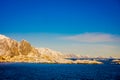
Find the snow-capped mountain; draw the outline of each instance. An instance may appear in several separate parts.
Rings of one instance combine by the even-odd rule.
[[[62,53],[55,51],[52,50],[47,48],[34,48],[33,45],[32,47],[30,43],[25,40],[20,41],[22,42],[17,42],[17,41],[7,37],[3,35],[0,35],[0,56],[3,58],[0,58],[4,60],[2,61],[15,62],[43,62],[56,63],[54,62],[58,63],[61,61],[59,60],[65,61],[65,60]]]
[[[15,40],[10,38],[3,35],[0,35],[0,62],[30,62],[35,63],[33,62],[40,63],[82,63],[84,62],[80,60],[76,62],[75,62],[71,60],[65,59],[69,57],[69,58],[72,57],[79,57],[76,55],[66,55],[56,51],[46,48],[36,48],[32,46],[31,45],[30,43],[25,40],[23,40],[20,42],[19,42]],[[97,61],[96,63],[98,64]]]
[[[9,38],[5,36],[0,34],[0,40],[3,39],[9,39]]]
[[[25,40],[20,41],[22,42],[17,42],[17,41],[2,35],[0,35],[0,55],[2,55],[12,57],[22,55],[28,55],[26,56],[30,55],[28,56],[32,55],[30,56],[34,55],[32,53],[36,54],[38,56],[37,53],[38,55],[38,52],[35,48],[30,45],[30,43],[29,43]]]

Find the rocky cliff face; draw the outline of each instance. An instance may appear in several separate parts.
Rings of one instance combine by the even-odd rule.
[[[31,46],[31,44],[24,40],[22,40],[19,44],[19,51],[21,54],[22,55],[28,56],[31,57],[39,57],[40,55],[38,52],[38,50]]]
[[[38,52],[38,50],[31,46],[31,44],[24,40],[20,41],[22,42],[16,42],[18,41],[9,38],[3,35],[0,35],[0,56],[7,61],[11,61],[9,60],[14,61],[19,61],[21,60],[17,60],[18,58],[22,57],[20,58],[30,57],[28,58],[35,57],[37,56],[38,58],[40,55]],[[15,58],[16,58],[17,58],[16,60]]]
[[[74,63],[84,63],[80,61],[75,62],[75,61],[64,59],[67,57],[69,57],[67,56],[62,54],[62,53],[55,51],[52,50],[47,48],[34,48],[33,45],[32,47],[30,43],[25,40],[20,41],[22,42],[17,42],[17,41],[7,37],[3,35],[0,35],[0,62],[23,62],[38,63],[71,63],[69,64]],[[90,61],[86,62],[89,63],[89,62]],[[68,55],[70,56],[72,55]]]
[[[11,39],[1,35],[0,38],[0,55],[8,56],[12,57],[18,55],[19,55],[18,46],[18,45],[17,41]],[[1,39],[1,37],[2,37],[2,38]]]

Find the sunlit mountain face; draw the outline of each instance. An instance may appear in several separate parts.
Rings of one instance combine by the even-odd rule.
[[[72,64],[72,63],[74,64],[81,63],[85,64],[83,63],[88,64],[102,64],[102,62],[87,60],[77,60],[75,61],[68,59],[65,58],[71,58],[75,56],[72,56],[66,55],[56,51],[50,50],[52,49],[44,48],[34,48],[33,45],[32,47],[30,43],[25,40],[20,41],[22,42],[17,42],[17,41],[7,37],[3,35],[0,35],[0,62],[23,62],[38,63],[68,63]]]

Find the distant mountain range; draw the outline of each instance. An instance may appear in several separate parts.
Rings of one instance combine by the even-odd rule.
[[[101,64],[101,62],[93,60],[94,61],[90,60],[78,60],[74,61],[66,58],[79,58],[83,56],[72,54],[63,54],[59,52],[51,50],[52,49],[44,48],[36,48],[32,46],[31,45],[30,43],[25,40],[23,40],[19,42],[15,40],[10,38],[3,35],[0,35],[0,62],[23,62],[38,63],[63,63],[67,64],[67,63],[71,64],[73,63],[78,64],[82,63],[83,64]]]

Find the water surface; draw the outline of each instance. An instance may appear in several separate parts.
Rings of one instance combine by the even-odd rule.
[[[120,65],[108,64],[101,64],[99,65],[95,64],[97,65],[93,64],[95,65],[89,64],[40,64],[24,63],[0,63],[0,80],[120,80]]]

